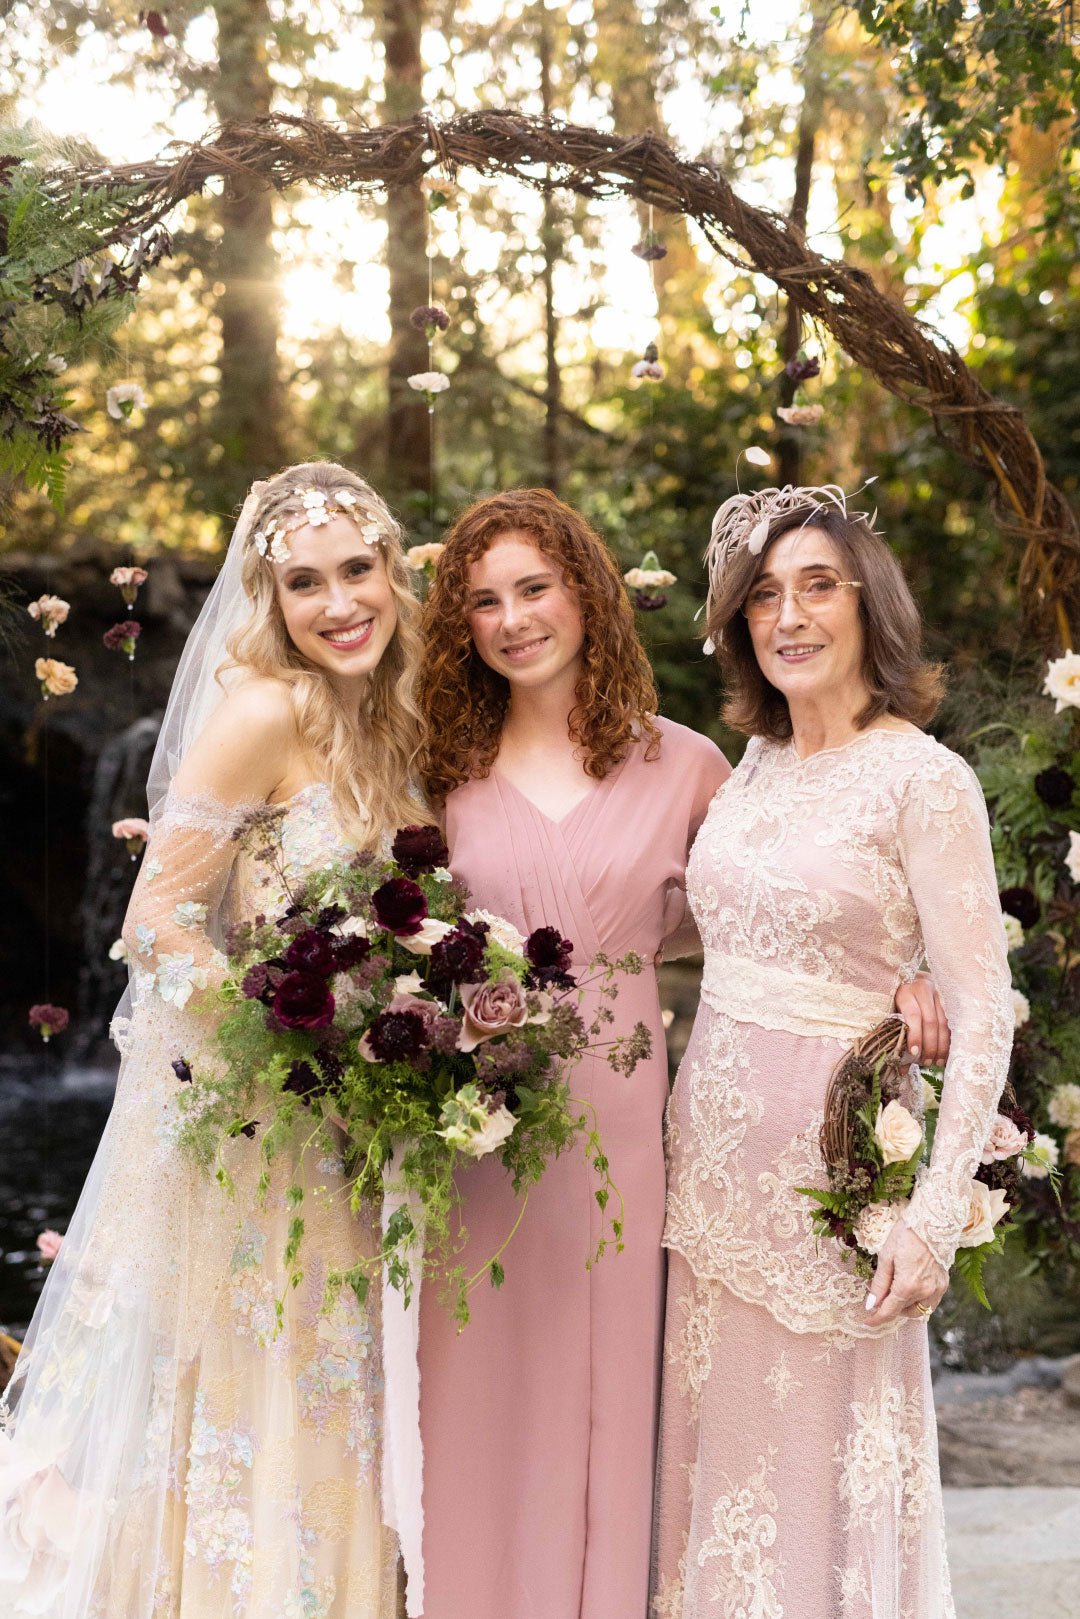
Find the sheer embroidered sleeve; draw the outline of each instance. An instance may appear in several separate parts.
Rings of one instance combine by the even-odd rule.
[[[183,797],[170,796],[152,832],[128,908],[123,933],[135,979],[144,992],[150,988],[180,1011],[194,994],[212,985],[223,969],[223,958],[214,941],[215,925],[238,849],[236,835],[253,806],[249,804],[227,805],[207,793]]]
[[[938,748],[906,785],[899,823],[901,850],[911,894],[917,909],[928,961],[951,1027],[951,1052],[946,1068],[932,1159],[920,1174],[905,1221],[920,1236],[943,1266],[950,1267],[969,1210],[972,1182],[1007,1074],[1014,1024],[1009,967],[984,799],[974,774],[962,760],[942,747]]]

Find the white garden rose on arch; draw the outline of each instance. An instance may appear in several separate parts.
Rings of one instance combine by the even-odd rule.
[[[1044,694],[1055,699],[1055,712],[1059,713],[1067,707],[1080,707],[1080,654],[1071,651],[1058,658],[1049,662],[1044,684]]]

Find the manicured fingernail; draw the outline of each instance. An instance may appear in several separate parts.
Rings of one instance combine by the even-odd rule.
[[[877,1302],[876,1297],[872,1294],[868,1294],[866,1298],[864,1308],[869,1311],[875,1308]]]
[[[918,1059],[921,1047],[913,1044],[910,1048],[913,1058]]]

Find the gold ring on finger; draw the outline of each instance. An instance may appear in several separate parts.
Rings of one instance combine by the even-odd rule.
[[[933,1313],[932,1308],[924,1303],[920,1302],[916,1304],[916,1308],[920,1315],[924,1317],[928,1317]]]

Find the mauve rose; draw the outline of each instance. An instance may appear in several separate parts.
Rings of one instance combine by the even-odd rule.
[[[313,927],[293,937],[284,955],[284,962],[294,970],[328,976],[336,969],[336,954],[332,941],[322,932]]]
[[[419,886],[407,878],[389,880],[372,894],[372,911],[379,925],[398,936],[406,936],[419,932],[428,914],[426,899]]]
[[[1003,1160],[1018,1155],[1027,1144],[1027,1134],[1019,1129],[1012,1119],[998,1113],[992,1125],[981,1155],[981,1163],[986,1165],[998,1160]]]
[[[434,826],[410,825],[399,830],[394,839],[391,850],[392,858],[410,878],[422,873],[433,871],[446,865],[449,858],[449,851],[438,828]]]
[[[332,1022],[335,1006],[334,997],[326,980],[315,973],[296,971],[286,974],[278,986],[273,1000],[273,1012],[283,1026],[293,1029],[316,1029],[325,1027]]]
[[[460,993],[464,1012],[461,1033],[457,1043],[458,1050],[467,1053],[473,1051],[481,1042],[523,1026],[527,1022],[528,1012],[525,991],[516,978],[508,973],[499,983],[462,986]]]

